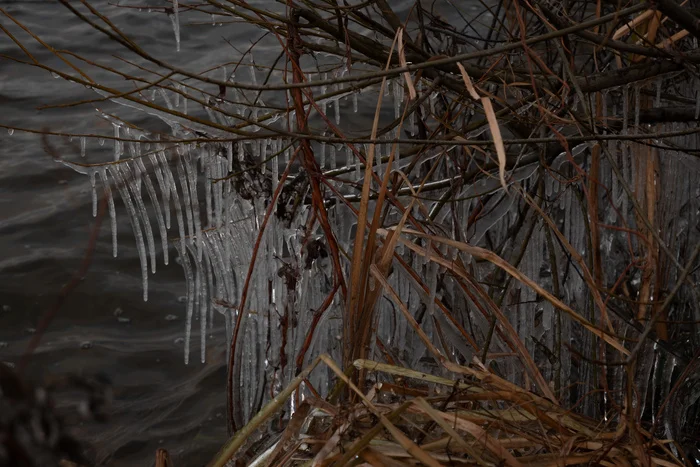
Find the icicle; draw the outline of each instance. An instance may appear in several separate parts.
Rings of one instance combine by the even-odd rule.
[[[180,91],[181,93],[183,88],[179,84],[175,84],[174,86],[177,91],[173,93],[174,97],[174,105],[177,109],[178,108],[180,104]]]
[[[672,386],[674,371],[677,364],[676,357],[670,356],[670,361],[666,362],[662,371],[662,379],[660,391],[662,393],[659,395],[667,401],[672,393]],[[665,430],[665,435],[667,439],[673,439],[674,435],[672,425],[673,427],[674,421],[669,419],[671,417],[664,417],[663,423]]]
[[[222,215],[225,210],[223,202],[223,189],[224,181],[219,181],[213,185],[215,205],[215,219],[217,228],[221,227],[223,223]],[[222,163],[217,163],[215,166],[215,178],[222,178],[223,176],[224,168]]]
[[[353,108],[353,112],[356,113],[358,112],[358,92],[353,92],[352,95]]]
[[[336,169],[337,165],[336,156],[336,149],[335,144],[331,144],[330,147],[330,168],[332,169]]]
[[[215,292],[214,287],[214,281],[212,271],[212,264],[209,253],[204,256],[205,261],[206,281],[206,285],[208,290],[208,294],[203,298],[205,298],[204,307],[205,316],[209,316],[207,320],[209,324],[208,328],[209,328],[210,333],[213,329],[213,309],[212,302],[211,298],[213,298],[217,292]]]
[[[279,156],[275,155],[271,160],[272,174],[271,173],[272,181],[272,188],[273,194],[276,189],[279,183]],[[279,152],[279,145],[276,144],[273,148],[273,153],[276,154]]]
[[[114,131],[114,162],[119,161],[119,159],[121,155],[121,143],[119,139],[120,127],[117,123],[113,123]]]
[[[624,86],[623,89],[623,98],[622,96],[623,102],[623,125],[622,130],[623,134],[628,134],[628,127],[629,103],[628,86]],[[624,143],[623,146],[624,148]]]
[[[156,192],[142,159],[136,159],[135,164],[136,170],[140,173],[143,178],[147,192],[156,212],[156,217],[159,229],[159,233],[161,240],[161,245],[163,250],[164,264],[168,265],[169,260],[168,253],[168,246],[166,228],[162,212],[161,211]],[[155,267],[153,267],[153,272],[155,272]],[[166,208],[168,207],[166,203]]]
[[[249,69],[250,71],[252,83],[253,85],[257,85],[257,79],[255,70],[255,66],[254,59],[251,51],[248,55],[250,63]]]
[[[204,272],[202,265],[197,268],[197,274],[195,284],[196,289],[195,291],[199,308],[200,316],[200,357],[201,363],[206,363],[206,335],[207,313],[207,304],[208,300],[206,295],[207,291],[206,283],[202,276]]]
[[[165,89],[159,88],[158,90],[166,104],[166,106],[169,110],[173,110],[173,105]]]
[[[176,218],[178,223],[178,229],[180,244],[180,251],[184,251],[186,238],[185,229],[185,223],[183,218],[182,207],[180,202],[174,177],[167,163],[164,152],[160,152],[159,155],[164,171],[164,181],[167,181],[166,185],[170,187],[171,192],[176,214]],[[180,169],[180,165],[178,165],[178,177],[182,183],[184,176]],[[186,181],[183,186],[184,197],[187,192]]]
[[[177,171],[181,189],[182,191],[184,208],[187,220],[186,226],[187,225],[188,234],[194,238],[194,222],[192,212],[192,203],[190,199],[190,193],[184,167],[182,161],[183,156],[178,155],[177,167]],[[176,190],[172,193],[176,194]]]
[[[401,93],[402,87],[398,79],[392,80],[392,85],[394,105],[395,118],[398,119],[402,113],[400,113],[401,107]]]
[[[211,158],[208,158],[208,162],[204,163],[203,164],[205,183],[204,181],[205,201],[206,225],[211,226],[213,223],[213,212],[212,195],[211,191],[212,185],[211,181],[214,177],[212,174],[212,163]]]
[[[270,137],[260,141],[260,152],[261,168],[261,172],[263,175],[266,173],[267,163],[266,165],[267,155],[267,149],[270,143]]]
[[[176,45],[176,51],[180,53],[180,30],[179,13],[179,9],[178,0],[172,0],[173,6],[173,14],[169,15],[171,20],[175,37]]]
[[[246,144],[242,141],[239,141],[237,144],[237,156],[239,161],[243,161],[244,159],[244,144]]]
[[[93,170],[89,172],[90,181],[92,190],[92,211],[93,217],[97,217],[97,205],[96,182],[96,172],[97,171]]]
[[[700,118],[700,80],[696,80],[696,102],[694,119],[697,120]]]
[[[429,98],[429,102],[430,114],[433,116],[437,115],[436,114],[436,104],[438,93],[434,92],[430,94]]]
[[[192,212],[194,220],[195,231],[196,239],[195,243],[197,246],[197,262],[201,262],[201,256],[202,252],[201,247],[201,225],[199,207],[199,203],[197,197],[197,191],[196,187],[197,183],[197,175],[191,163],[191,156],[187,153],[185,161],[185,167],[188,177],[190,192]]]
[[[326,142],[321,142],[320,155],[320,166],[322,169],[325,168],[326,164]]]
[[[81,136],[80,141],[81,156],[83,159],[86,155],[86,138]]]
[[[110,172],[116,183],[116,187],[120,193],[129,214],[129,216],[136,239],[137,247],[141,265],[143,293],[143,299],[147,302],[148,294],[148,283],[147,258],[145,245],[143,235],[140,227],[139,216],[137,214],[127,187],[127,181],[123,175],[119,164],[110,167]]]
[[[634,130],[634,134],[637,134],[639,130],[640,115],[641,97],[640,86],[635,86],[634,89],[635,106],[634,113],[635,111]]]
[[[167,177],[164,178],[161,168],[155,153],[150,153],[149,158],[153,166],[156,177],[161,193],[163,200],[163,209],[165,213],[165,223],[166,229],[170,229],[170,206],[169,202],[170,198],[170,186],[169,188]],[[167,161],[165,158],[164,152],[162,150],[158,153],[163,155],[161,163],[162,162],[167,171]]]
[[[209,121],[214,122],[212,123],[218,124],[219,122],[215,113],[209,105],[204,105],[204,108],[209,118]]]
[[[336,125],[340,125],[340,96],[336,96],[333,100],[334,108],[335,121]]]
[[[228,164],[228,172],[233,172],[233,143],[229,141],[226,145],[227,158]]]
[[[186,290],[187,300],[185,326],[184,355],[184,360],[185,364],[189,364],[190,342],[194,300],[193,299],[193,290],[194,275],[192,271],[192,267],[187,250],[186,249],[183,243],[178,249],[186,279]]]
[[[108,207],[110,216],[112,237],[113,257],[117,257],[118,250],[117,243],[117,228],[115,207],[110,185],[107,178],[106,167],[102,167],[99,171],[100,178],[103,185],[103,190],[108,202]]]
[[[149,254],[151,263],[151,269],[152,273],[156,273],[156,258],[154,237],[153,235],[149,216],[142,198],[141,189],[141,175],[137,166],[134,169],[134,178],[130,179],[129,175],[131,174],[131,165],[129,162],[125,162],[125,164],[121,167],[123,176],[127,182],[132,193],[138,210],[142,219],[147,243],[147,250]]]

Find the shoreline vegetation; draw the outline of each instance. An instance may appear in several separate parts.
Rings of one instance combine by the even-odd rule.
[[[230,439],[210,462],[212,466],[354,465],[663,466],[697,465],[700,460],[700,287],[699,123],[700,119],[700,13],[690,5],[670,0],[647,2],[508,0],[486,2],[290,1],[255,6],[243,0],[193,2],[173,0],[150,6],[113,5],[103,12],[87,1],[59,0],[99,40],[115,40],[124,50],[115,66],[49,45],[5,9],[0,9],[0,28],[18,50],[2,57],[18,66],[38,67],[71,86],[85,86],[85,100],[60,105],[96,107],[95,118],[111,126],[110,134],[70,134],[59,130],[1,125],[9,130],[39,133],[50,156],[91,180],[93,216],[111,229],[114,256],[118,254],[117,215],[129,217],[140,258],[144,299],[148,299],[148,278],[161,263],[178,262],[186,279],[185,363],[206,358],[207,336],[215,319],[225,321],[228,339],[226,396]],[[127,34],[106,13],[127,9],[170,22],[177,54],[194,47],[185,32],[193,28],[219,42],[233,31],[250,36],[250,44],[231,44],[227,59],[198,60],[196,66],[176,66]],[[61,303],[46,316],[27,352],[28,359]],[[60,67],[43,63],[31,52],[38,47],[61,61]],[[155,465],[166,467],[178,462],[159,448]],[[87,271],[98,223],[83,267],[66,295]],[[198,322],[200,342],[190,341]]]

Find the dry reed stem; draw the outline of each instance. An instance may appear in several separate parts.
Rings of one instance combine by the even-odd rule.
[[[471,79],[463,65],[458,62],[457,65],[460,71],[466,87],[471,96],[475,100],[481,100],[487,119],[497,154],[499,167],[499,178],[503,188],[507,193],[507,184],[505,178],[506,162],[506,153],[497,118],[494,111],[491,101],[487,96],[480,97],[472,83]]]
[[[365,297],[369,276],[368,272],[374,253],[374,233],[372,229],[377,229],[375,214],[369,233],[367,245],[365,248],[365,231],[367,222],[370,198],[370,188],[373,175],[373,164],[375,152],[375,144],[371,144],[366,158],[364,178],[358,218],[356,235],[354,241],[351,268],[350,293],[347,299],[347,310],[344,331],[346,338],[345,360],[347,365],[357,357],[361,357],[369,340],[371,325],[371,317],[372,309],[365,309]],[[376,139],[386,80],[386,76],[381,82],[379,96],[377,100],[371,133],[371,140]],[[391,63],[391,57],[401,31],[394,38],[385,67],[387,70]],[[386,193],[386,185],[382,183],[382,193]],[[359,380],[362,385],[362,374]]]

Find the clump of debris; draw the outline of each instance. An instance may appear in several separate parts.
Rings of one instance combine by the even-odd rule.
[[[52,396],[56,391],[65,389],[78,390],[86,396],[78,403],[77,410],[79,417],[104,421],[107,408],[111,400],[111,386],[106,378],[101,376],[91,379],[69,376],[50,381],[44,386],[33,386],[28,384],[8,365],[0,363],[0,466],[24,467],[87,464],[86,447],[71,435],[67,421],[67,416],[56,409]]]

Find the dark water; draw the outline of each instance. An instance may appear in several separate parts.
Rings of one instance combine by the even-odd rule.
[[[66,373],[90,377],[102,372],[112,380],[115,398],[109,423],[85,422],[76,427],[76,435],[92,445],[98,460],[114,465],[150,465],[159,446],[169,450],[178,466],[206,464],[225,439],[225,353],[221,328],[214,327],[207,364],[183,365],[184,307],[180,299],[185,286],[181,268],[173,261],[165,267],[159,259],[158,273],[150,278],[149,302],[143,303],[138,259],[133,236],[122,205],[118,202],[119,258],[112,258],[108,218],[104,219],[91,266],[83,282],[71,293],[50,326],[28,368],[27,376],[36,383]],[[38,134],[0,129],[0,361],[17,364],[41,316],[55,303],[61,289],[77,271],[85,253],[93,224],[89,179],[57,163],[46,154]],[[127,118],[134,115],[104,103],[38,111],[37,106],[62,104],[97,97],[85,88],[53,78],[48,71],[0,59],[0,125],[111,135],[113,127],[96,116],[95,106]],[[183,15],[182,52],[177,55],[171,23],[164,14],[117,7],[101,0],[92,3],[147,50],[178,65],[197,71],[237,55],[221,38],[245,45],[252,36],[244,27],[228,25],[213,29],[210,18]],[[57,49],[68,49],[109,66],[126,68],[114,55],[123,54],[121,47],[85,24],[57,2],[2,2],[3,9]],[[68,69],[3,15],[0,22],[22,40],[39,61]],[[55,137],[49,142],[66,159],[79,160],[79,142]],[[96,139],[88,141],[88,161],[109,160],[110,142],[100,147]],[[0,53],[26,60],[6,35],[0,33]],[[81,65],[96,81],[116,82],[115,78],[89,66]],[[122,2],[122,6],[146,5],[142,2]],[[135,115],[132,123],[139,123],[141,116]],[[70,399],[58,402],[69,406]],[[201,24],[187,24],[200,19]]]

